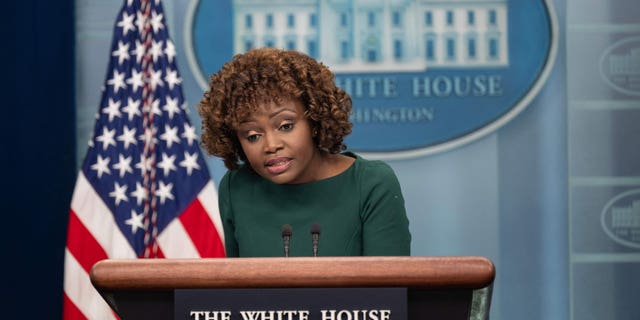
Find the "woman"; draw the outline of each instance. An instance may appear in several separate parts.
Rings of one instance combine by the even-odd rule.
[[[283,233],[290,233],[286,254],[293,256],[315,256],[311,228],[322,230],[316,247],[319,256],[409,255],[411,238],[401,189],[393,170],[384,162],[367,160],[347,150],[343,140],[351,131],[352,125],[349,120],[352,100],[345,91],[335,86],[333,72],[314,59],[296,51],[263,48],[236,55],[211,77],[210,86],[198,108],[203,123],[202,144],[208,153],[222,158],[228,170],[219,185],[219,206],[224,227],[226,252],[229,257],[283,256],[284,252]]]

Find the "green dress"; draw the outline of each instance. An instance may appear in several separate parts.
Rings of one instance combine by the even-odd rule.
[[[285,255],[281,230],[285,223],[292,227],[289,256],[312,256],[313,250],[310,228],[316,222],[320,227],[318,246],[318,256],[409,256],[411,236],[400,185],[391,167],[381,161],[368,160],[349,152],[344,154],[356,159],[350,167],[339,175],[318,181],[302,184],[276,184],[255,174],[247,165],[237,170],[228,171],[222,179],[219,188],[219,206],[224,228],[227,257],[281,257]]]

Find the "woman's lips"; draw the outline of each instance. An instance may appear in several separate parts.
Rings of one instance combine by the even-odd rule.
[[[280,157],[281,158],[277,158],[269,160],[266,164],[266,168],[269,173],[274,174],[279,174],[287,170],[290,166],[292,162],[292,160],[288,158]]]

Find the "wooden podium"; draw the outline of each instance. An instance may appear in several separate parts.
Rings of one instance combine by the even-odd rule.
[[[407,314],[409,320],[438,319],[450,319],[479,320],[488,318],[495,271],[493,263],[484,257],[461,256],[457,257],[341,257],[245,258],[173,259],[104,260],[94,264],[91,273],[91,280],[94,286],[117,314],[123,319],[174,319],[174,293],[175,289],[281,288],[305,288],[402,287],[407,288]]]

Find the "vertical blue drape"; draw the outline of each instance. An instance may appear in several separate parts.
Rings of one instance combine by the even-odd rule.
[[[501,308],[499,312],[501,319],[519,319],[523,320],[546,319],[569,319],[569,298],[568,185],[566,80],[566,57],[565,34],[566,0],[554,0],[559,26],[559,46],[554,68],[541,92],[524,113],[502,129],[499,136],[500,214],[500,248],[501,264],[499,269]]]
[[[3,60],[4,83],[2,114],[2,160],[4,170],[1,214],[3,218],[2,247],[3,265],[5,269],[3,280],[4,293],[2,318],[13,319],[32,317],[54,319],[61,318],[63,260],[68,212],[75,175],[74,30],[74,0],[47,1],[26,0],[8,2],[2,6],[10,6],[3,17],[4,48],[3,53],[10,55]]]

